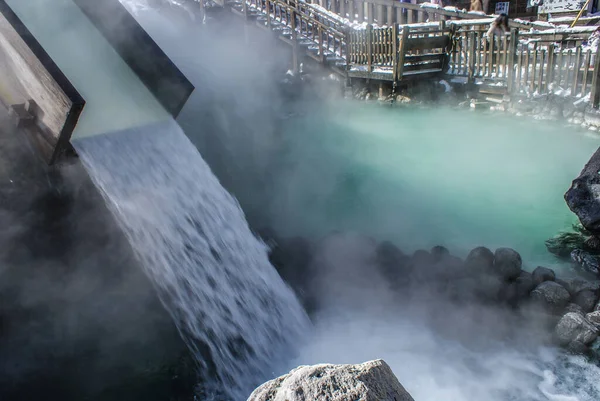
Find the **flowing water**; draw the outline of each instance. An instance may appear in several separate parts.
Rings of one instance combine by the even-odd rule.
[[[280,143],[263,154],[270,166],[265,194],[249,196],[241,192],[252,186],[232,183],[231,189],[247,199],[245,206],[262,210],[262,218],[283,234],[318,236],[335,229],[347,229],[394,241],[406,251],[442,243],[461,255],[476,245],[511,246],[520,251],[528,269],[540,263],[559,266],[545,250],[543,241],[576,221],[563,202],[562,195],[599,143],[597,138],[554,124],[446,109],[389,109],[361,104],[336,102],[287,119]],[[288,361],[289,368],[301,363],[335,362],[360,362],[376,358],[384,358],[417,401],[590,401],[600,399],[600,368],[582,358],[565,356],[556,349],[510,342],[492,335],[484,348],[465,346],[465,338],[459,340],[430,326],[423,312],[408,313],[377,289],[361,295],[359,303],[352,297],[331,302],[315,318],[315,328],[304,345],[298,344],[299,356]],[[145,177],[163,176],[162,170],[172,172],[168,178],[187,181],[186,195],[201,193],[208,169],[189,162],[169,144],[171,158],[140,138],[135,147],[124,139],[113,142],[116,155],[131,150],[128,162],[114,160],[108,151],[89,153],[89,146],[78,145],[87,164],[117,210],[134,245],[150,267],[161,272],[160,265],[169,267],[156,283],[164,294],[173,294],[172,288],[213,270],[215,258],[239,260],[259,246],[261,265],[266,264],[262,247],[253,240],[244,221],[217,235],[237,236],[234,228],[248,234],[226,253],[209,239],[218,232],[206,230],[214,225],[201,226],[204,234],[195,237],[210,269],[194,269],[185,262],[181,275],[160,247],[144,248],[153,241],[139,240],[150,235],[185,256],[188,238],[179,231],[193,231],[196,224],[177,218],[176,204],[164,200],[164,194],[134,194],[124,185],[133,178],[145,188]],[[233,366],[229,374],[249,372],[255,366],[269,365],[269,358],[277,353],[262,340],[285,336],[305,326],[296,303],[271,270],[253,268],[245,276],[229,273],[234,282],[247,289],[243,302],[260,303],[262,296],[251,293],[257,286],[244,284],[260,281],[259,294],[272,296],[273,317],[261,310],[230,315],[237,291],[213,293],[214,298],[183,291],[174,295],[178,309],[171,309],[182,330],[208,343],[220,367]],[[219,109],[222,122],[207,129],[192,98],[184,125],[187,133],[211,160],[227,164],[225,173],[251,179],[255,173],[243,160],[251,150],[260,156],[263,145],[274,138],[258,135],[247,140],[257,121],[250,118],[256,98],[241,99],[230,115]],[[223,41],[220,53],[208,46],[203,53],[188,50],[203,41],[197,30],[188,30],[149,10],[146,19],[148,30],[175,61],[184,61],[187,74],[203,90],[242,90],[230,81],[238,49]],[[460,314],[449,320],[444,329],[464,331],[467,340],[479,340],[494,330],[494,315],[467,323]],[[220,222],[219,216],[226,217],[213,201],[199,200],[195,203],[180,195],[185,208],[199,213],[194,219]],[[226,338],[236,330],[246,334],[259,355],[247,358],[229,350]],[[219,153],[202,139],[211,136],[222,141]],[[247,128],[237,132],[232,121],[240,115]],[[345,288],[347,284],[339,277],[328,285]],[[168,234],[159,229],[168,220]],[[200,327],[199,316],[210,322]],[[248,385],[254,378],[240,377]],[[288,319],[276,316],[287,311]],[[210,285],[210,277],[199,280]],[[161,154],[160,162],[150,155]],[[257,277],[268,274],[268,281]]]
[[[223,188],[199,154],[174,121],[79,140],[73,143],[92,179],[104,195],[147,272],[156,285],[159,295],[204,371],[205,399],[220,392],[237,399],[242,399],[274,370],[283,358],[289,357],[289,344],[297,345],[298,339],[308,327],[307,317],[291,290],[285,285],[267,259],[266,247],[253,236],[238,204]]]

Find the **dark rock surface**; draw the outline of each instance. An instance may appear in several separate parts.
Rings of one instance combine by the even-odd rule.
[[[516,279],[521,274],[522,260],[520,254],[514,250],[509,248],[498,248],[494,255],[494,268],[497,274],[503,279],[507,281]]]
[[[576,179],[574,179],[570,188],[565,194],[565,200],[568,206],[577,216],[584,227],[590,232],[595,235],[600,235],[600,148],[594,154]]]
[[[577,293],[573,298],[573,302],[578,305],[582,308],[583,312],[587,313],[592,311],[598,300],[597,294],[590,290],[584,290]]]
[[[535,287],[536,286],[546,281],[554,281],[556,277],[555,272],[552,270],[544,267],[538,266],[532,273],[533,283],[534,281]]]
[[[556,282],[546,281],[537,286],[531,293],[532,299],[549,311],[555,313],[561,312],[568,303],[571,297],[568,291],[562,286]]]

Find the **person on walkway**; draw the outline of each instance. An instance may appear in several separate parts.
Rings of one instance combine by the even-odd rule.
[[[503,13],[498,16],[490,26],[489,30],[487,31],[486,36],[489,42],[493,41],[495,36],[503,36],[511,30],[508,25],[509,19],[507,14]]]

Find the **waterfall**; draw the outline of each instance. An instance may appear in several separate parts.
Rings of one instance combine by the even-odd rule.
[[[203,383],[213,383],[208,393],[219,398],[244,399],[254,387],[270,377],[281,362],[290,356],[290,349],[309,327],[308,318],[292,291],[281,279],[268,260],[266,245],[253,236],[238,203],[221,185],[199,153],[173,120],[143,127],[77,140],[74,144],[87,171],[105,198],[147,273],[153,281],[166,308],[172,316],[182,336],[194,354],[204,375]]]

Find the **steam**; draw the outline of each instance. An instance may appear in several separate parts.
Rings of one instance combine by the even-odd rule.
[[[261,31],[249,29],[245,34],[238,20],[200,27],[184,22],[172,23],[171,16],[148,10],[138,13],[136,17],[193,82],[198,90],[178,120],[227,188],[237,196],[253,224],[268,226],[279,236],[304,235],[314,239],[336,230],[355,230],[375,239],[353,238],[324,243],[318,254],[320,278],[312,282],[320,309],[314,318],[316,329],[289,368],[306,363],[355,363],[383,357],[416,400],[566,401],[599,399],[598,368],[579,358],[565,356],[549,345],[544,319],[529,319],[497,308],[449,304],[427,286],[409,287],[410,296],[391,291],[386,280],[374,273],[372,254],[376,241],[392,240],[407,252],[443,243],[462,256],[473,246],[512,246],[522,253],[527,268],[557,263],[545,253],[543,241],[574,220],[561,199],[566,186],[597,146],[597,139],[570,132],[561,127],[449,109],[387,109],[349,102],[316,102],[312,96],[289,102],[277,90],[276,72],[282,73],[287,67],[289,53]]]

